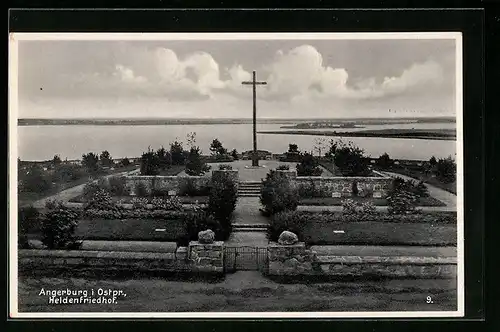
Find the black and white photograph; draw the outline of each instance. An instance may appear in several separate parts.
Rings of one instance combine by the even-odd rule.
[[[192,318],[355,317],[462,317],[464,313],[462,73],[462,35],[458,32],[352,33],[11,33],[9,44],[9,104],[10,309],[11,317],[23,318],[136,317]]]

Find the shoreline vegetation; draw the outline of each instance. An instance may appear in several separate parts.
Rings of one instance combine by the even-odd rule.
[[[294,130],[278,131],[259,131],[258,134],[270,134],[293,135],[327,136],[346,137],[366,137],[389,138],[416,139],[437,140],[456,140],[456,129],[382,129],[380,130],[363,130],[352,132],[321,131]]]
[[[129,125],[176,125],[211,124],[215,125],[226,124],[252,124],[252,118],[199,118],[195,119],[183,118],[137,118],[95,119],[76,118],[74,119],[54,118],[22,118],[18,120],[18,126],[66,125]],[[336,125],[342,126],[342,124],[351,123],[355,122],[356,125],[404,124],[413,123],[453,123],[456,121],[455,117],[424,117],[420,118],[347,118],[343,119],[327,118],[322,119],[318,118],[291,119],[269,118],[263,118],[257,119],[257,123],[266,124],[285,124],[296,125],[300,123],[323,122],[335,122]]]

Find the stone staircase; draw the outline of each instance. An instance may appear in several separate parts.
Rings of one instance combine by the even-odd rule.
[[[267,224],[233,224],[232,227],[233,227],[232,231],[235,232],[266,232],[269,225]]]
[[[247,181],[245,182],[241,182],[239,183],[238,192],[238,196],[241,197],[258,197],[260,196],[261,186],[262,185],[260,181]]]

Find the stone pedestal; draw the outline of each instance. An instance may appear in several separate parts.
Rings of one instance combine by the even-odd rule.
[[[202,244],[197,241],[191,241],[188,248],[189,258],[193,267],[193,270],[198,272],[213,273],[223,273],[223,263],[224,241],[216,241],[210,244]]]
[[[269,269],[269,275],[283,276],[304,275],[314,275],[314,264],[316,260],[316,254],[314,251],[307,249],[304,242],[300,242],[292,245],[281,245],[277,243],[270,243],[268,247]]]

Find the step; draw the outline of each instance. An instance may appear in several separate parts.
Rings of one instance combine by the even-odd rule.
[[[232,232],[267,232],[267,228],[239,228],[235,229],[233,228]]]
[[[250,190],[248,189],[242,190],[241,189],[237,191],[240,193],[259,193],[262,191],[258,190]]]
[[[250,224],[236,223],[238,224],[233,224],[233,229],[236,228],[266,228],[270,225],[266,224]]]
[[[243,194],[238,194],[239,197],[260,197],[260,194],[254,194],[247,193]]]

